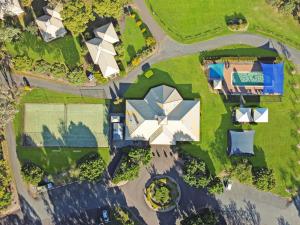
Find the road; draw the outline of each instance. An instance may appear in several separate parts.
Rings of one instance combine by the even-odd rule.
[[[147,208],[143,199],[142,191],[147,179],[156,174],[153,170],[143,170],[141,176],[136,180],[120,188],[109,188],[105,183],[91,184],[86,183],[70,185],[53,190],[38,200],[33,199],[28,193],[25,185],[22,180],[20,172],[20,165],[17,157],[15,137],[11,122],[6,130],[12,165],[13,177],[16,183],[22,206],[22,214],[10,216],[0,220],[0,224],[88,224],[97,223],[90,214],[94,214],[96,209],[107,205],[118,204],[129,207],[132,211],[144,218],[146,223],[153,225],[158,224],[173,224],[181,215],[194,208],[210,206],[222,211],[226,215],[232,215],[238,225],[248,220],[248,224],[300,224],[297,210],[293,204],[287,204],[286,200],[271,194],[258,191],[254,188],[239,184],[235,184],[236,188],[232,192],[228,192],[214,198],[201,191],[194,190],[185,186],[180,177],[180,172],[175,164],[168,169],[167,173],[179,182],[183,189],[183,198],[180,208],[173,212],[165,214],[157,214]],[[135,5],[143,20],[148,26],[158,43],[157,52],[143,63],[152,65],[161,61],[174,57],[197,53],[201,51],[213,49],[232,44],[245,44],[257,47],[271,48],[286,56],[290,60],[300,69],[300,51],[291,47],[284,45],[273,39],[267,38],[256,34],[240,33],[224,36],[193,44],[181,44],[168,37],[158,24],[154,21],[143,0],[134,0]],[[27,78],[32,86],[41,87],[61,92],[86,96],[114,98],[116,96],[122,96],[124,90],[120,90],[120,83],[132,83],[142,71],[142,65],[133,70],[125,77],[112,80],[108,84],[90,88],[81,88],[34,77]],[[159,168],[161,163],[166,164],[164,159],[157,159],[157,164],[152,167]],[[16,83],[22,83],[22,76],[14,75]]]

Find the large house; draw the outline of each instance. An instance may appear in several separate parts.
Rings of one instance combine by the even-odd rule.
[[[141,140],[142,141],[149,141],[149,145],[175,145],[177,141],[199,141],[200,131],[200,100],[184,100],[180,95],[176,89],[165,85],[161,85],[150,90],[143,100],[126,100],[126,114],[125,139],[135,141]]]
[[[113,76],[118,74],[120,71],[116,61],[114,57],[116,54],[113,44],[119,42],[119,39],[117,34],[112,23],[110,23],[105,25],[94,30],[95,38],[92,39],[88,41],[86,41],[86,44],[94,64],[98,65],[101,71],[101,72],[105,78],[109,78]]]
[[[63,36],[67,33],[66,29],[64,27],[60,13],[62,9],[62,5],[58,5],[53,9],[47,6],[43,8],[45,15],[42,16],[37,18],[36,21],[37,25],[44,40],[44,41],[48,42]]]
[[[0,19],[3,19],[5,15],[17,16],[23,13],[24,12],[20,5],[18,0],[0,0],[1,5],[0,8]]]

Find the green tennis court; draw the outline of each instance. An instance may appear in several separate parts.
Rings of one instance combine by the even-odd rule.
[[[28,146],[35,146],[54,147],[58,146],[63,147],[108,147],[108,129],[107,116],[108,110],[106,104],[29,104],[25,104],[24,126],[23,141],[23,145]]]
[[[264,84],[264,78],[263,73],[258,71],[253,71],[255,72],[233,72],[232,75],[232,84],[236,86],[263,86]]]

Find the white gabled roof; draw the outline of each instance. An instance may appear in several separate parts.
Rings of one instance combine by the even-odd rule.
[[[143,100],[126,100],[126,140],[148,140],[151,145],[172,145],[176,144],[176,141],[199,141],[200,133],[200,100],[183,100],[182,98],[176,89],[165,85],[162,85],[151,89]]]
[[[235,117],[236,121],[241,123],[246,122],[252,122],[251,109],[252,108],[240,108],[236,109],[235,113]]]
[[[40,17],[36,18],[36,22],[39,29],[43,38],[46,42],[48,42],[57,38],[62,37],[67,33],[67,32],[62,22],[62,19],[58,11],[55,11],[55,9],[50,9],[49,7],[45,7],[43,8],[46,14]]]
[[[104,40],[113,44],[119,42],[119,39],[117,34],[112,23],[109,23],[94,30],[94,33],[96,37],[104,39]]]
[[[259,123],[267,123],[268,121],[268,109],[266,108],[256,108],[254,109],[253,110],[253,118],[254,122]]]
[[[116,33],[112,24],[113,23],[108,24],[94,30],[95,36],[97,37],[85,42],[87,43],[86,44],[92,59],[94,63],[95,64],[99,65],[102,75],[106,78],[108,78],[119,73],[120,71],[116,61],[114,57],[116,54],[113,44],[119,41],[118,37]]]

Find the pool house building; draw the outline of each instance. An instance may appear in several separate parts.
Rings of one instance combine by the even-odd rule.
[[[208,78],[212,85],[214,89],[224,93],[233,95],[237,94],[250,95],[283,95],[284,68],[284,63],[269,64],[258,62],[227,62],[225,63],[216,63],[208,64],[207,68],[208,74]]]

